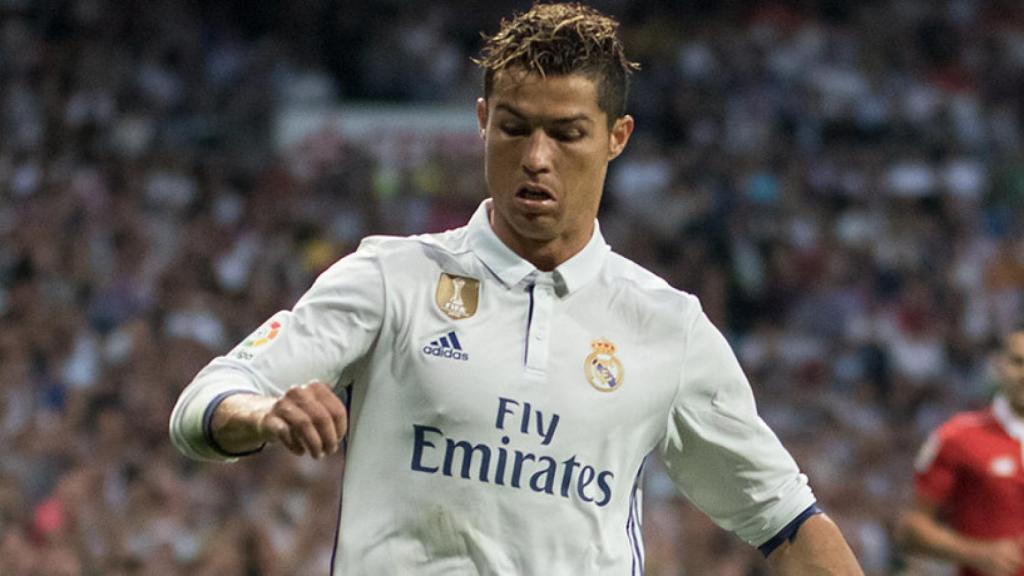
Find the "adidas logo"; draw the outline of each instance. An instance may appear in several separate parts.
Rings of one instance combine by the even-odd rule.
[[[427,355],[464,361],[469,361],[469,354],[463,351],[461,344],[455,332],[452,331],[436,340],[432,341],[422,349],[423,353]]]

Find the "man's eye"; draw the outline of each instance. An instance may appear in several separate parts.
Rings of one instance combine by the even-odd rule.
[[[507,135],[512,136],[523,136],[529,134],[529,129],[525,125],[517,124],[513,124],[508,123],[500,125],[501,131]]]
[[[580,140],[585,135],[581,130],[573,128],[573,129],[558,130],[554,133],[554,137],[560,141],[569,142]]]

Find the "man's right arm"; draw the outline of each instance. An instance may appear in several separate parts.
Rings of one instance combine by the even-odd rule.
[[[170,435],[176,447],[186,456],[201,460],[230,461],[258,450],[267,442],[279,442],[294,453],[321,456],[336,449],[347,428],[347,410],[332,387],[355,376],[348,370],[369,352],[382,327],[386,289],[375,243],[364,242],[356,253],[348,255],[322,274],[290,311],[280,311],[228,353],[211,361],[180,394],[170,419]]]
[[[939,506],[918,497],[914,505],[901,515],[897,529],[897,539],[906,552],[925,555],[970,567],[988,576],[1015,576],[1024,565],[1024,554],[1022,554],[1022,542],[1008,539],[987,541],[968,538],[958,533],[939,520]]]

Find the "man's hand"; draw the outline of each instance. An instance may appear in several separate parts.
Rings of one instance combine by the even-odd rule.
[[[257,424],[258,433],[263,440],[269,442],[279,442],[296,455],[307,453],[317,459],[336,452],[347,430],[347,411],[344,405],[329,387],[319,382],[313,382],[302,386],[291,388],[270,407]]]
[[[347,410],[342,402],[327,385],[314,381],[305,385],[291,388],[280,399],[252,394],[238,394],[225,398],[217,408],[211,421],[211,433],[221,448],[233,454],[250,452],[265,443],[279,442],[292,452],[299,455],[307,453],[317,459],[337,451],[347,430],[348,420]]]
[[[971,559],[967,562],[971,568],[988,576],[1016,576],[1024,565],[1024,538],[1020,539],[1004,539],[976,544]]]

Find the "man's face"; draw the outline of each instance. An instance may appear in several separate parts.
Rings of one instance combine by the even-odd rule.
[[[1017,414],[1024,417],[1024,330],[1011,333],[1007,338],[1002,352],[999,359],[999,369],[1003,392],[1009,403]]]
[[[632,131],[634,121],[628,116],[618,119],[609,130],[607,114],[598,107],[596,82],[582,75],[548,76],[502,71],[495,75],[491,96],[477,102],[477,115],[485,140],[485,170],[488,189],[493,201],[492,224],[497,235],[516,252],[537,264],[538,259],[552,268],[581,250],[591,236],[609,162],[622,151]]]

